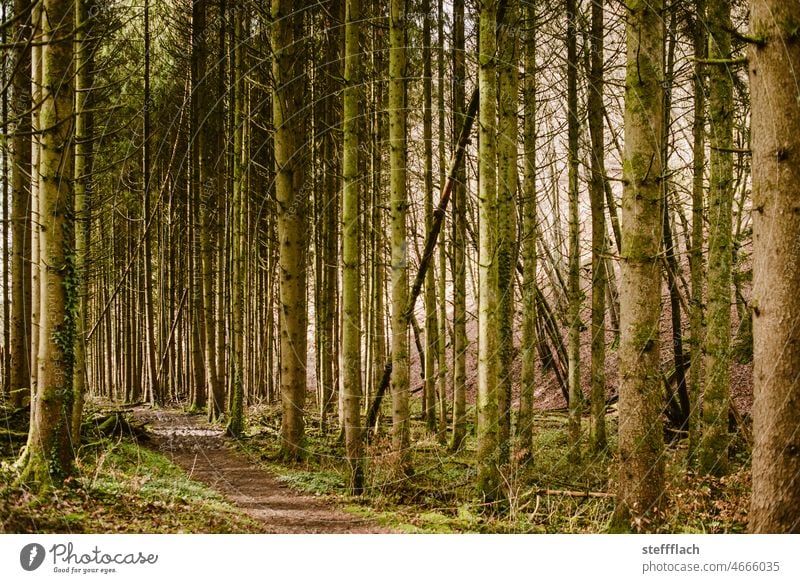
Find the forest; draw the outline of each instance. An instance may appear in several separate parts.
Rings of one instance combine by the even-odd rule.
[[[2,327],[0,368],[0,532],[209,532],[800,533],[800,0],[2,0]]]

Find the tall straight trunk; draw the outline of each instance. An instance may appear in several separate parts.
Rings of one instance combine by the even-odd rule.
[[[533,415],[536,378],[536,356],[538,348],[536,287],[537,283],[537,204],[536,178],[537,172],[536,149],[536,112],[536,35],[537,17],[535,4],[528,4],[524,11],[526,36],[524,44],[524,76],[523,93],[525,121],[524,130],[524,177],[521,201],[523,221],[521,232],[521,250],[523,261],[522,302],[523,306],[522,355],[522,373],[517,427],[518,449],[523,460],[531,458],[533,449]]]
[[[705,10],[706,0],[697,0],[695,7],[696,12],[693,31],[694,54],[696,61],[694,68],[693,89],[693,105],[694,109],[692,129],[692,170],[693,174],[692,189],[692,213],[691,236],[689,255],[691,287],[691,296],[689,320],[690,326],[690,373],[688,390],[690,402],[689,429],[689,446],[688,457],[691,465],[694,461],[700,437],[700,402],[702,379],[703,305],[703,282],[704,278],[703,261],[704,226],[703,222],[704,194],[705,142],[705,88],[703,80],[703,65],[701,61],[706,55],[706,29]]]
[[[393,440],[396,468],[401,474],[409,469],[409,368],[408,317],[406,313],[408,298],[408,244],[406,231],[407,199],[406,137],[407,117],[405,105],[406,45],[405,15],[405,0],[391,0],[389,19],[389,91],[388,100],[389,122],[391,242],[392,290],[391,294],[392,312],[392,366],[391,379]]]
[[[306,293],[306,211],[307,203],[305,191],[307,157],[305,153],[307,79],[304,73],[307,37],[303,21],[306,2],[292,2],[288,0],[272,0],[273,33],[272,46],[274,53],[273,75],[275,86],[273,101],[273,120],[275,135],[276,197],[278,208],[278,226],[280,277],[279,298],[281,316],[280,381],[283,406],[282,431],[282,457],[291,460],[301,459],[303,453],[304,427],[304,412],[306,395],[307,316]]]
[[[31,321],[31,184],[33,179],[31,161],[32,152],[31,129],[32,82],[31,73],[31,0],[14,0],[14,14],[18,19],[15,25],[13,38],[18,45],[14,50],[11,64],[13,93],[10,110],[11,117],[17,119],[13,138],[11,222],[12,246],[11,270],[10,359],[10,386],[12,407],[20,407],[23,397],[31,388],[31,342],[32,338]]]
[[[706,334],[704,347],[706,376],[703,397],[702,432],[698,453],[699,466],[702,471],[719,476],[728,471],[728,420],[730,393],[731,266],[733,258],[732,234],[733,168],[733,82],[728,65],[714,65],[709,70],[710,172],[709,206],[708,211],[709,236],[707,273],[708,279],[708,308],[706,316]],[[731,0],[709,0],[707,16],[709,31],[709,59],[728,60],[731,54]]]
[[[40,266],[40,242],[37,230],[34,234],[34,220],[39,221],[39,204],[41,180],[40,174],[41,138],[38,132],[42,126],[40,122],[42,109],[33,109],[31,119],[30,194],[29,204],[21,216],[28,216],[27,227],[30,255],[29,267],[30,273],[30,298],[26,304],[25,310],[30,313],[29,335],[24,339],[29,373],[29,379],[27,384],[30,388],[32,404],[37,391],[40,318],[40,285],[41,281]],[[42,72],[43,47],[34,45],[31,49],[31,103],[40,103],[43,97]],[[37,34],[41,35],[42,3],[38,3],[32,7],[31,26],[31,39]],[[31,406],[31,424],[34,420],[35,409]],[[12,201],[12,214],[16,215]]]
[[[660,184],[662,177],[661,137],[663,109],[663,70],[664,42],[661,0],[634,0],[628,3],[626,92],[625,101],[625,144],[623,164],[622,281],[620,296],[621,335],[619,354],[620,381],[619,421],[620,476],[614,527],[642,529],[659,520],[664,493],[663,437],[661,428],[662,394],[660,382],[659,320],[661,309],[661,284],[659,254],[661,250],[662,200]]]
[[[213,420],[220,414],[224,390],[220,380],[217,365],[217,342],[215,308],[215,290],[214,271],[218,229],[214,223],[219,198],[224,185],[219,169],[214,168],[221,158],[217,136],[223,132],[221,121],[217,80],[209,69],[208,64],[221,68],[222,58],[209,61],[209,49],[212,32],[209,23],[209,8],[205,0],[195,0],[193,4],[193,18],[192,29],[194,58],[197,69],[197,87],[195,92],[202,121],[198,119],[199,127],[193,128],[195,155],[192,159],[197,166],[196,174],[198,183],[200,258],[202,278],[202,306],[204,337],[204,364],[207,393],[197,406],[208,405],[208,417]]]
[[[437,354],[439,415],[438,420],[437,437],[440,444],[446,444],[447,419],[447,380],[448,376],[447,365],[446,335],[447,327],[446,292],[446,246],[443,241],[439,246],[439,259],[438,296],[439,304]],[[446,177],[446,167],[448,162],[445,151],[445,106],[444,71],[445,67],[444,44],[444,13],[443,0],[437,0],[437,74],[438,90],[437,94],[438,130],[439,189],[444,188]]]
[[[452,239],[453,307],[453,428],[451,450],[460,449],[466,434],[466,354],[467,346],[466,323],[466,197],[465,186],[466,178],[465,165],[459,165],[453,188],[453,235]],[[465,112],[465,13],[464,0],[453,0],[453,39],[452,56],[453,76],[451,105],[452,113],[453,143],[457,142],[459,129],[463,125]]]
[[[40,179],[38,236],[41,254],[40,264],[41,278],[39,295],[41,315],[36,399],[32,404],[33,416],[26,452],[27,460],[21,479],[37,484],[41,490],[59,484],[71,473],[73,454],[70,432],[72,404],[72,374],[74,330],[74,316],[77,300],[74,265],[70,252],[74,244],[72,175],[73,165],[73,135],[72,117],[74,109],[72,80],[74,4],[51,0],[43,0],[41,25],[41,55],[43,100],[39,114],[41,126],[39,168]]]
[[[479,493],[487,500],[500,498],[499,453],[498,427],[499,421],[498,373],[499,323],[499,294],[497,255],[498,246],[497,169],[497,43],[496,34],[498,1],[486,0],[479,6],[479,52],[478,56],[480,101],[479,122],[479,252],[478,353],[477,452]]]
[[[2,377],[0,393],[8,400],[10,387],[10,309],[9,266],[10,261],[9,250],[10,235],[9,198],[9,166],[8,162],[9,152],[8,143],[2,147],[2,178],[3,182],[2,193],[2,209],[3,215],[2,234],[3,238],[2,249],[3,279],[3,326]],[[9,91],[2,91],[2,121],[4,129],[8,127],[9,117]],[[0,82],[4,88],[8,82],[8,71],[4,60]],[[3,45],[8,42],[8,31],[4,28],[1,35]],[[6,20],[8,16],[7,6],[3,3],[2,10],[2,20]]]
[[[800,4],[778,0],[751,2],[751,34],[763,43],[750,49],[749,72],[752,108],[753,190],[753,335],[754,341],[753,480],[748,529],[754,533],[800,533],[800,490],[797,486],[797,477],[800,472],[800,433],[796,422],[800,417],[800,315],[800,261],[797,244],[800,233],[800,215],[796,211],[800,193],[800,93],[796,82],[787,83],[788,78],[796,79],[800,50],[797,40],[797,24],[800,20]]]
[[[143,122],[143,181],[144,185],[143,206],[143,225],[144,299],[145,321],[145,357],[152,403],[163,403],[163,398],[158,382],[156,356],[158,352],[158,347],[156,343],[156,335],[152,288],[153,283],[152,272],[152,245],[150,231],[150,213],[152,176],[150,144],[151,136],[150,112],[151,106],[150,83],[150,43],[149,0],[145,0],[144,19],[144,61],[144,93]]]
[[[589,127],[591,139],[591,172],[590,191],[592,234],[592,289],[591,322],[591,404],[590,445],[594,453],[603,452],[607,445],[605,412],[606,406],[605,353],[605,303],[607,276],[606,267],[606,229],[604,195],[605,167],[604,159],[605,145],[603,110],[604,64],[604,13],[603,0],[591,0],[591,48],[588,97],[587,102]]]
[[[580,341],[582,292],[580,286],[580,264],[579,231],[580,227],[578,170],[579,164],[579,139],[580,121],[578,117],[577,72],[577,0],[567,0],[567,104],[568,146],[569,237],[568,254],[569,258],[568,279],[568,318],[569,322],[568,359],[569,427],[570,450],[569,456],[572,461],[580,460],[581,416],[583,405],[583,397],[580,372]]]
[[[511,405],[513,378],[514,348],[514,283],[517,258],[516,248],[517,242],[516,203],[518,174],[517,165],[518,46],[518,2],[511,0],[507,2],[504,22],[498,32],[499,59],[498,64],[498,125],[497,148],[498,161],[497,204],[498,229],[497,252],[497,273],[499,293],[499,344],[498,399],[499,415],[498,438],[500,453],[500,463],[507,463],[509,459],[511,428]]]
[[[88,364],[85,335],[88,313],[88,285],[87,258],[90,246],[90,230],[92,175],[92,114],[88,107],[88,99],[92,84],[92,61],[90,54],[92,49],[86,37],[86,26],[91,31],[90,0],[75,0],[75,159],[74,163],[75,231],[75,269],[78,279],[78,309],[75,319],[75,333],[73,382],[74,400],[71,425],[73,445],[79,445],[84,399],[88,384]]]
[[[244,148],[245,100],[243,33],[244,10],[242,2],[235,2],[230,13],[232,20],[230,24],[230,87],[233,107],[231,111],[233,139],[230,162],[232,171],[231,202],[228,215],[229,225],[231,274],[230,283],[230,322],[231,338],[229,358],[230,400],[227,433],[238,438],[244,429],[244,401],[245,397],[244,344],[245,291],[244,220],[246,199],[245,194],[245,173],[243,157]],[[275,103],[280,100],[276,94]],[[281,84],[276,77],[276,84]],[[276,129],[281,124],[275,123]]]
[[[423,45],[422,49],[423,69],[423,135],[424,149],[425,233],[430,232],[433,221],[433,172],[432,97],[431,5],[429,0],[422,0],[423,29]],[[436,358],[438,327],[437,322],[436,283],[436,269],[429,269],[426,274],[424,295],[425,315],[425,337],[426,341],[424,370],[423,413],[428,431],[432,433],[436,428]]]
[[[363,474],[361,424],[361,396],[362,390],[361,367],[361,310],[360,306],[361,290],[360,270],[359,205],[361,178],[359,174],[359,154],[361,144],[359,126],[359,113],[361,97],[361,68],[359,40],[361,11],[360,0],[347,0],[346,6],[345,39],[344,142],[343,175],[344,179],[342,223],[343,243],[342,304],[342,347],[346,454],[350,471],[349,490],[354,496],[363,492]]]

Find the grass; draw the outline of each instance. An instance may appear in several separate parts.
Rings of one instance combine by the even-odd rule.
[[[411,425],[413,476],[398,478],[391,468],[391,449],[387,434],[379,435],[367,449],[366,491],[362,497],[349,497],[344,489],[347,478],[343,442],[336,431],[322,432],[312,419],[308,425],[305,460],[292,465],[278,462],[280,412],[273,408],[260,408],[251,418],[250,436],[239,444],[288,485],[300,491],[328,497],[348,511],[400,532],[445,533],[607,533],[614,506],[616,456],[616,416],[608,416],[609,447],[602,455],[594,456],[584,449],[581,464],[569,462],[565,415],[550,412],[536,416],[532,460],[524,463],[514,458],[500,470],[505,500],[498,504],[485,504],[475,492],[475,429],[471,426],[464,448],[455,454],[438,445],[434,436],[428,434],[417,415]],[[744,451],[733,457],[731,474],[721,480],[686,472],[685,445],[667,445],[666,456],[668,505],[660,532],[741,532],[745,530],[749,480],[748,455]],[[594,496],[576,495],[590,491]]]
[[[0,475],[0,532],[5,533],[176,533],[181,532],[224,533],[259,532],[259,526],[217,493],[204,485],[190,479],[185,472],[165,457],[127,439],[104,439],[90,433],[86,437],[87,444],[79,452],[76,463],[76,475],[63,487],[43,496],[37,495],[23,486],[13,486],[15,473],[11,465],[24,441],[4,444],[1,458],[4,463]]]

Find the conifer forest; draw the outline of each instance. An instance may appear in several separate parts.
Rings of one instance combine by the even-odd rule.
[[[0,533],[75,532],[800,533],[800,0],[2,0],[0,223]]]

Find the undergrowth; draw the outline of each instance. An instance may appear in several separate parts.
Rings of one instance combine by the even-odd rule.
[[[413,418],[411,439],[413,476],[399,479],[393,470],[389,436],[384,432],[376,436],[366,450],[366,486],[364,496],[351,497],[346,493],[347,473],[343,440],[335,426],[322,432],[316,419],[309,420],[304,461],[292,465],[279,462],[280,412],[276,408],[262,407],[252,413],[249,434],[239,444],[288,485],[300,491],[325,496],[354,513],[401,532],[446,533],[607,533],[614,506],[616,455],[616,416],[608,416],[609,446],[602,454],[593,455],[584,442],[580,464],[569,462],[565,415],[551,412],[538,415],[535,420],[534,441],[530,459],[524,460],[514,456],[500,471],[505,499],[500,503],[486,504],[476,494],[476,444],[474,427],[470,427],[465,445],[455,454],[438,444],[435,436],[428,433],[418,415]],[[687,472],[685,443],[666,444],[667,500],[664,522],[657,531],[679,533],[724,533],[745,531],[750,482],[747,450],[741,451],[732,459],[732,474],[720,480]]]
[[[189,479],[185,472],[162,455],[154,452],[128,438],[105,438],[94,433],[91,424],[85,425],[84,445],[78,451],[74,475],[63,488],[53,489],[46,495],[39,495],[22,485],[14,485],[16,474],[13,464],[25,442],[24,424],[27,414],[0,408],[0,428],[5,431],[0,452],[0,533],[162,533],[195,532],[219,533],[258,532],[259,526],[207,486]]]

